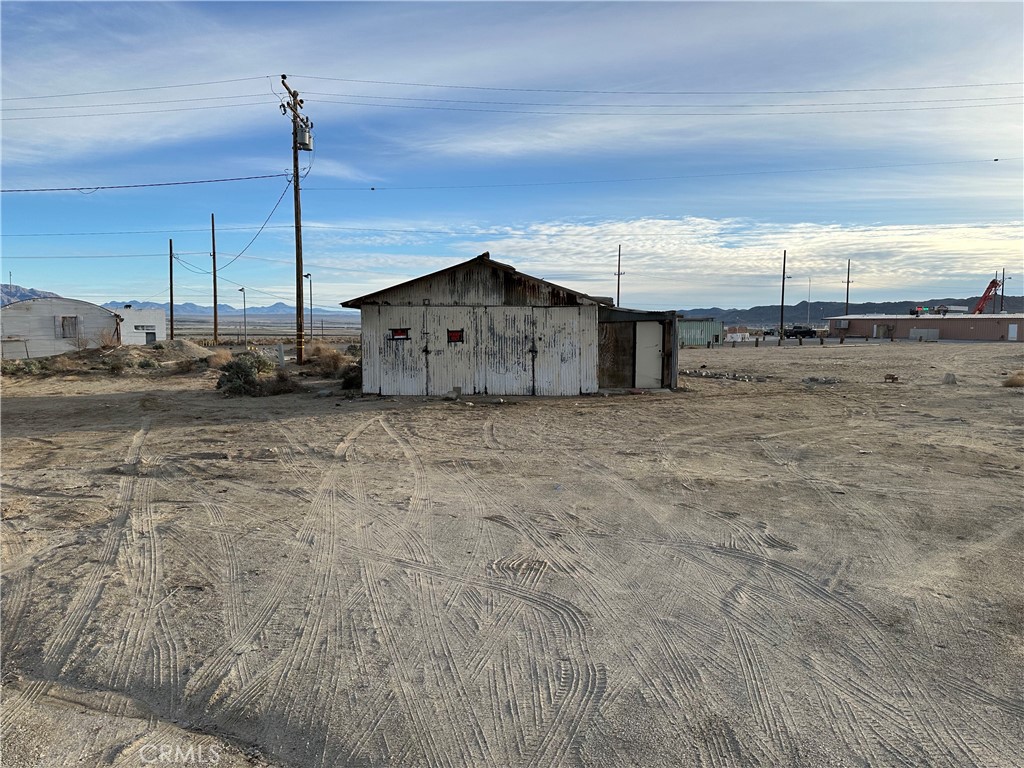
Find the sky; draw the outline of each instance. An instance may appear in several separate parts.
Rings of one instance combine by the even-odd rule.
[[[305,299],[320,309],[470,259],[483,252],[528,274],[597,296],[615,296],[619,278],[622,306],[655,309],[778,304],[786,251],[786,301],[881,301],[974,296],[1005,269],[1007,294],[1024,294],[1024,85],[1024,5],[1018,2],[754,2],[319,2],[4,2],[0,6],[2,85],[2,281],[90,301],[167,301],[172,246],[175,301],[212,305],[211,215],[215,219],[219,303],[253,306],[296,302],[291,120],[282,114],[284,72],[313,125],[314,151],[299,153]]]

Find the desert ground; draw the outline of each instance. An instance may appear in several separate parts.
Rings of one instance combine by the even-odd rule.
[[[261,398],[224,398],[212,370],[67,371],[47,376],[5,376],[2,383],[3,766],[673,766],[1024,766],[1023,389],[1001,386],[1024,362],[1020,344],[831,342],[681,350],[679,391],[562,398],[384,398],[346,394],[330,381],[309,378],[304,392]]]

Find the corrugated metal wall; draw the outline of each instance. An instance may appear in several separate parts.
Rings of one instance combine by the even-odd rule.
[[[501,395],[570,395],[597,391],[597,305],[566,307],[489,306],[479,307],[367,305],[362,310],[363,360],[363,392],[391,395],[442,395],[459,386],[465,394],[482,393]]]
[[[705,346],[709,343],[721,343],[724,338],[724,322],[703,318],[698,319],[680,318],[678,322],[680,346]]]

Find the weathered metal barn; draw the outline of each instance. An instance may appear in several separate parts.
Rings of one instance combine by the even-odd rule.
[[[493,261],[486,252],[476,258],[402,284],[344,302],[342,306],[361,309],[364,392],[391,395],[442,395],[460,387],[462,392],[501,395],[575,395],[597,391],[598,302],[584,294],[517,272],[513,267]]]
[[[364,392],[395,395],[443,395],[458,387],[464,393],[503,395],[574,395],[597,392],[599,381],[599,309],[606,301],[518,272],[514,267],[491,260],[488,252],[473,259],[393,287],[344,302],[342,306],[361,309]],[[658,349],[656,365],[647,360],[655,353],[645,341],[653,329],[642,327],[638,346],[635,329],[629,330],[631,359],[602,360],[603,372],[617,369],[620,380],[634,380],[639,356],[641,384],[631,386],[674,386],[675,378],[669,373],[654,384],[652,370],[675,366],[663,363],[664,347]],[[663,322],[662,313],[642,313],[631,321]]]
[[[919,316],[907,315],[846,315],[827,318],[830,336],[841,336],[919,340],[925,341],[950,340],[1008,341],[1017,342],[1024,341],[1024,313],[976,314],[950,313],[945,315],[932,314]]]
[[[143,310],[126,307],[115,312],[88,302],[73,299],[48,297],[28,299],[5,305],[0,312],[0,336],[2,340],[2,356],[6,359],[18,359],[46,357],[84,349],[110,345],[151,343],[166,338],[164,312],[160,309]]]

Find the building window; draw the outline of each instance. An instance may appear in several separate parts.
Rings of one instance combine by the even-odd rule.
[[[69,338],[78,339],[78,320],[77,316],[63,316],[61,319],[61,334],[62,338]]]
[[[410,328],[392,328],[390,331],[390,338],[393,340],[408,340],[410,337]]]
[[[140,331],[156,331],[155,325],[135,325],[133,330]]]
[[[464,343],[464,329],[447,329],[447,339],[449,344],[458,343]]]

